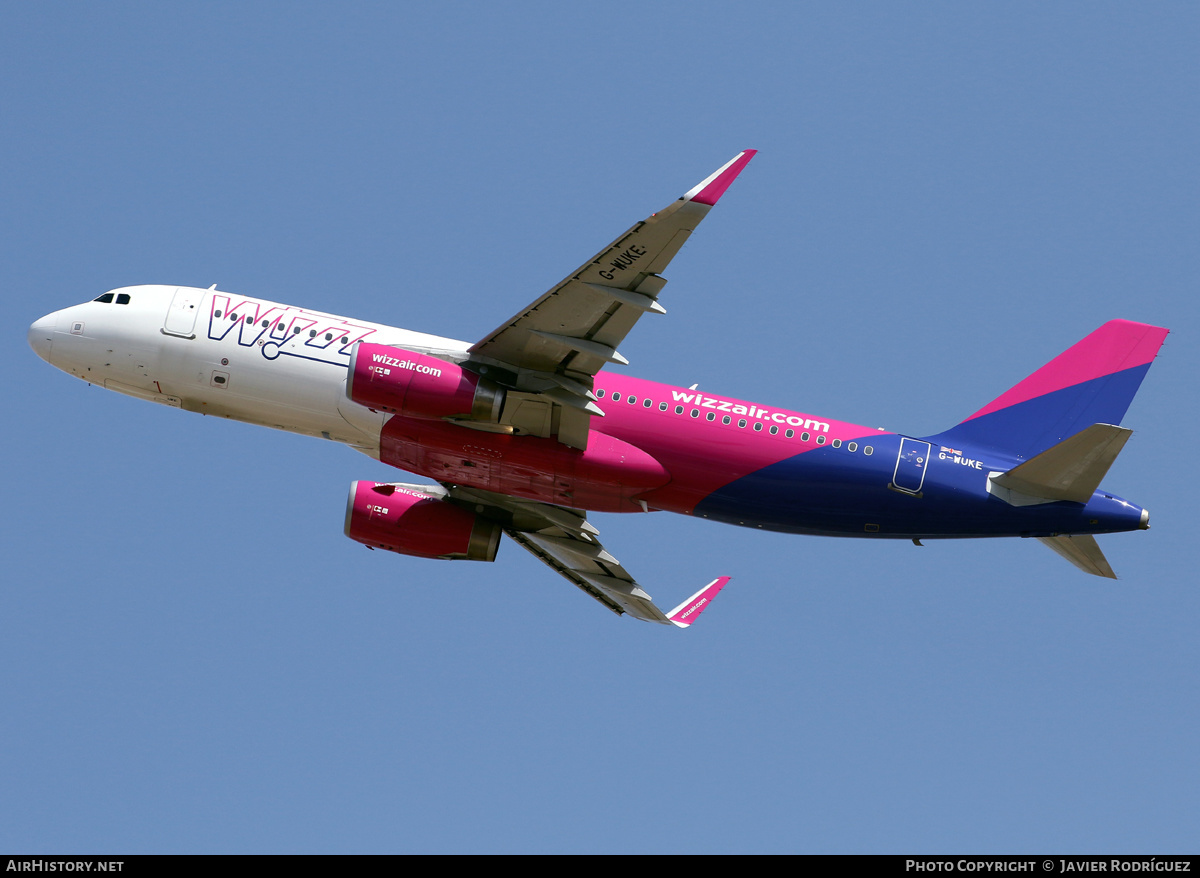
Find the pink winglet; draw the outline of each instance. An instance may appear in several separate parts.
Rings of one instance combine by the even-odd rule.
[[[690,626],[731,578],[726,576],[715,579],[695,594],[686,600],[667,615],[671,622],[677,626],[683,628]]]
[[[968,418],[970,420],[1010,406],[1090,380],[1151,362],[1157,354],[1168,332],[1165,328],[1123,320],[1111,320]]]
[[[685,194],[684,200],[707,205],[715,205],[719,199],[755,154],[758,150],[744,150],[709,177]]]

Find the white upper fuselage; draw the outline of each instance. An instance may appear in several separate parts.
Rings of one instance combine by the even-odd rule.
[[[468,343],[210,289],[143,284],[114,290],[96,300],[57,311],[31,325],[28,342],[43,359],[71,375],[118,392],[193,411],[324,438],[353,446],[377,457],[379,429],[385,417],[347,400],[344,390],[350,347],[363,339],[456,360],[465,358]]]

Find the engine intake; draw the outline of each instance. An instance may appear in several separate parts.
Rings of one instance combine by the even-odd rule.
[[[359,343],[352,349],[347,380],[347,394],[352,401],[368,408],[409,417],[437,419],[462,418],[494,423],[498,421],[504,400],[504,389],[493,382],[450,362],[404,349],[375,343]]]
[[[370,547],[423,558],[494,561],[502,531],[500,525],[430,494],[395,485],[356,480],[351,486],[347,504],[344,532],[350,538]]]

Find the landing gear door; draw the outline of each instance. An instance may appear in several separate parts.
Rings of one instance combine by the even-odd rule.
[[[164,326],[162,330],[164,334],[191,339],[195,337],[194,327],[205,291],[191,288],[182,287],[177,288],[171,304],[166,316]]]
[[[918,494],[921,490],[929,460],[931,447],[930,443],[908,438],[902,438],[893,479],[893,487],[907,493]]]

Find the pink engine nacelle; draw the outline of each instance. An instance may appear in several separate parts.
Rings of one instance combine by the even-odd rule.
[[[502,530],[500,525],[429,494],[394,485],[355,480],[351,486],[347,506],[344,531],[348,537],[370,547],[418,557],[494,561]]]
[[[498,420],[504,399],[504,391],[500,386],[453,363],[400,348],[372,343],[359,343],[352,350],[348,371],[347,394],[352,401],[368,408],[409,417],[437,419],[457,417],[494,423]]]

